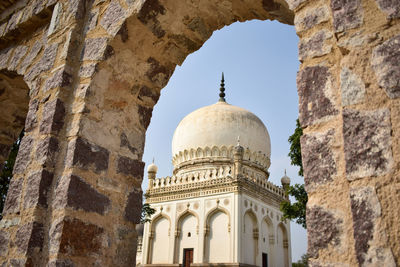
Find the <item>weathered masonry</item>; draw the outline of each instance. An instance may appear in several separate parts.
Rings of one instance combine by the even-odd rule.
[[[305,133],[302,140],[305,180],[309,198],[307,215],[309,244],[308,248],[313,266],[393,266],[400,264],[400,118],[400,5],[398,0],[286,0],[181,0],[177,1],[159,0],[8,0],[0,2],[0,163],[6,158],[11,145],[23,127],[27,133],[22,141],[7,199],[0,231],[0,262],[5,266],[132,266],[135,261],[136,234],[134,229],[139,220],[142,193],[140,189],[144,165],[141,160],[147,127],[161,90],[166,84],[176,65],[181,64],[187,55],[199,49],[215,30],[237,21],[275,19],[295,26],[300,39],[299,48],[300,69],[297,77],[300,121]]]

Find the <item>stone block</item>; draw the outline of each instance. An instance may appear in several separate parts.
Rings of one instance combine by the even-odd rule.
[[[303,9],[298,12],[295,17],[294,22],[296,29],[298,33],[312,28],[313,27],[324,22],[328,21],[330,17],[330,12],[328,7],[324,5],[324,6]]]
[[[43,91],[46,92],[51,89],[59,87],[64,87],[69,86],[72,82],[72,75],[68,73],[65,69],[63,69],[56,71],[53,75],[53,76],[47,79],[44,86]]]
[[[99,8],[94,8],[96,9],[92,9],[89,14],[89,18],[87,23],[85,27],[85,32],[88,32],[92,30],[96,27],[99,13]]]
[[[359,27],[363,22],[363,12],[362,5],[360,0],[349,1],[345,0],[331,0],[331,8],[333,16],[333,25],[336,32],[342,32],[351,29]]]
[[[136,177],[134,178],[142,179],[144,170],[145,163],[141,161],[128,158],[129,157],[120,156],[118,157],[117,168],[117,173],[121,173],[126,175]]]
[[[29,136],[25,135],[22,139],[20,145],[13,172],[14,174],[23,173],[26,169],[31,160],[31,153],[33,145],[34,139]]]
[[[86,8],[85,5],[85,1],[79,0],[69,0],[68,2],[67,11],[66,13],[70,16],[71,16],[75,19],[79,20],[83,18],[85,13]]]
[[[138,98],[140,100],[144,102],[149,102],[151,106],[155,105],[157,102],[160,96],[160,93],[155,89],[151,89],[148,87],[144,85],[145,86],[141,86],[139,91]]]
[[[35,43],[30,50],[27,55],[22,62],[18,70],[19,75],[20,74],[24,74],[26,69],[28,68],[33,61],[37,56],[41,50],[43,45],[41,40],[40,40],[36,42]]]
[[[136,154],[137,152],[137,148],[134,147],[130,144],[128,139],[125,133],[121,133],[120,138],[120,145],[121,149],[123,147],[127,147],[132,154]]]
[[[387,95],[391,98],[400,98],[400,82],[399,84],[400,76],[400,35],[398,35],[386,41],[382,44],[376,47],[373,51],[371,59],[371,64],[377,78],[379,86],[385,89]]]
[[[60,3],[56,3],[53,9],[52,15],[49,27],[48,26],[47,36],[49,36],[55,32],[58,26],[59,27],[60,25],[60,19],[62,15],[63,10],[62,9],[62,4]]]
[[[365,93],[365,86],[363,82],[360,77],[359,77],[346,67],[341,68],[340,78],[341,84],[340,89],[341,87],[342,102],[342,106],[346,106],[360,103],[363,101]]]
[[[349,109],[343,110],[343,128],[344,148],[346,164],[346,173],[349,180],[371,176],[383,175],[389,171],[393,165],[393,161],[391,149],[391,127],[389,110],[385,109],[381,109],[370,111],[361,111]]]
[[[5,231],[1,230],[0,233],[0,256],[2,257],[6,256],[8,252],[9,238],[9,233]]]
[[[146,130],[149,125],[151,120],[153,108],[151,107],[147,107],[139,105],[138,110],[139,116],[139,120],[141,124]]]
[[[69,259],[56,259],[58,260],[54,260],[50,261],[48,265],[46,266],[49,267],[73,267],[75,266],[73,262]]]
[[[109,198],[99,192],[89,184],[85,182],[82,178],[74,175],[61,177],[57,185],[56,194],[56,198],[54,206],[57,208],[62,208],[69,207],[75,209],[79,209],[83,210],[87,212],[95,212],[104,215],[110,206],[111,202]]]
[[[201,38],[201,39],[206,40],[212,35],[212,31],[207,25],[202,18],[198,17],[194,17],[187,25],[187,26],[190,30],[199,34]]]
[[[10,60],[8,68],[10,70],[16,70],[16,68],[20,62],[23,57],[24,57],[27,52],[28,48],[27,46],[21,46],[23,45],[19,46],[14,50],[14,53]]]
[[[58,98],[51,101],[48,101],[44,106],[42,114],[42,119],[40,125],[40,133],[47,134],[53,133],[56,134],[60,131],[64,124],[65,110],[64,103]]]
[[[48,196],[51,186],[53,179],[53,174],[45,170],[40,171],[35,173],[31,175],[28,179],[26,188],[26,192],[24,198],[24,209],[40,206],[44,208],[48,208]]]
[[[328,68],[324,66],[314,66],[310,67],[306,67],[298,73],[297,80],[298,92],[300,101],[299,110],[299,119],[302,127],[304,127],[330,119],[333,116],[338,114],[338,111],[333,102],[332,103],[333,97],[331,79],[331,74]]]
[[[388,18],[391,19],[399,18],[400,16],[400,5],[398,1],[399,0],[375,0],[377,3],[379,8],[385,13],[386,13]]]
[[[341,237],[343,225],[342,219],[338,218],[330,211],[318,206],[314,206],[310,207],[307,207],[306,213],[308,236],[308,245],[307,254],[312,258],[318,258],[319,252],[322,249],[327,249],[329,244],[337,248],[341,243]]]
[[[339,47],[344,48],[348,50],[351,50],[357,47],[359,47],[366,44],[366,43],[370,42],[378,37],[374,34],[367,34],[363,31],[358,31],[348,36],[344,36],[339,39],[338,43],[337,43]]]
[[[43,54],[39,62],[28,71],[25,75],[25,80],[30,81],[37,77],[40,73],[46,71],[50,70],[53,66],[57,55],[58,47],[58,43],[54,43],[56,44],[51,44],[47,46],[44,50]]]
[[[307,1],[308,0],[286,0],[287,4],[288,2],[289,7],[291,10],[295,10],[298,7],[303,3]]]
[[[100,25],[112,36],[114,36],[119,30],[121,22],[125,17],[126,16],[126,12],[122,6],[116,1],[114,0],[109,4],[101,20],[100,21]]]
[[[30,101],[27,116],[25,122],[25,132],[29,132],[33,130],[36,127],[37,123],[37,113],[39,101],[36,99],[34,99]]]
[[[35,248],[42,250],[44,238],[44,233],[43,224],[36,222],[33,222],[20,226],[16,233],[14,241],[14,245],[20,253],[30,253],[34,252]]]
[[[37,145],[36,148],[36,160],[45,167],[49,167],[52,168],[55,166],[56,160],[56,152],[57,154],[59,148],[59,144],[58,140],[54,137],[47,137],[45,138],[40,140]]]
[[[308,39],[304,39],[299,42],[299,59],[302,61],[309,58],[313,58],[322,56],[330,53],[332,49],[332,45],[330,44],[329,44],[328,40],[332,38],[333,34],[329,31],[325,30],[322,30],[317,32]]]
[[[137,15],[138,18],[143,24],[148,26],[151,31],[156,37],[161,38],[165,35],[165,30],[163,30],[158,20],[157,21],[157,16],[166,14],[166,11],[165,7],[158,1],[160,0],[148,0],[143,3],[143,4]]]
[[[149,69],[147,70],[145,75],[147,76],[150,81],[161,88],[165,86],[168,81],[169,78],[172,74],[172,70],[169,69],[161,64],[159,61],[152,57],[151,57],[147,59],[147,63],[149,64]]]
[[[92,77],[95,72],[96,72],[96,68],[97,64],[95,63],[90,63],[92,64],[81,65],[79,71],[79,77],[81,77],[85,78]]]
[[[304,175],[305,186],[307,191],[311,191],[315,186],[333,181],[333,179],[337,174],[335,158],[332,150],[335,131],[333,129],[322,133],[304,134],[301,138],[301,147]]]
[[[93,144],[86,140],[80,137],[72,141],[68,144],[67,157],[66,161],[69,166],[75,166],[84,169],[90,169],[92,165],[96,173],[104,171],[108,169],[109,157],[109,151],[106,149],[97,145]]]
[[[14,30],[17,29],[18,23],[22,16],[23,12],[23,10],[19,10],[12,14],[11,18],[8,20],[7,29],[6,27],[6,32],[9,32]]]
[[[353,223],[353,232],[355,243],[355,248],[357,259],[359,266],[395,266],[393,255],[390,249],[383,247],[375,240],[377,236],[381,236],[375,231],[385,231],[382,229],[378,229],[378,219],[381,215],[381,207],[373,187],[357,187],[350,189],[350,200]]]
[[[13,50],[14,49],[8,48],[1,50],[0,53],[0,69],[5,69],[7,67],[8,61],[10,57]]]
[[[67,217],[52,228],[52,231],[50,231],[50,243],[59,243],[59,252],[68,254],[70,256],[77,256],[88,257],[88,255],[101,254],[101,249],[103,246],[103,240],[105,233],[104,229],[96,225],[89,223],[83,221],[75,218],[69,218]]]
[[[96,38],[86,39],[84,45],[81,56],[81,60],[102,60],[104,55],[105,50],[106,50],[108,38],[106,37],[98,37],[100,38]]]
[[[124,214],[125,219],[135,224],[139,224],[140,223],[141,215],[142,204],[143,194],[141,190],[133,190],[133,191],[129,193],[125,209],[125,216]]]

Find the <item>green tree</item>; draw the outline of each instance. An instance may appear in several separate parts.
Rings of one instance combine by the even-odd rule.
[[[292,267],[308,267],[308,260],[309,256],[307,254],[303,254],[305,255],[302,255],[300,261],[299,259],[296,263],[292,263]]]
[[[0,221],[2,218],[2,213],[4,206],[10,181],[12,177],[12,173],[16,159],[20,144],[22,138],[24,134],[23,130],[20,135],[16,141],[14,143],[7,159],[4,163],[4,166],[2,170],[0,170]]]
[[[141,216],[141,224],[152,221],[151,220],[151,214],[152,216],[155,212],[155,208],[154,210],[148,203],[145,203],[142,205]],[[143,201],[144,203],[144,200]]]
[[[288,187],[287,191],[288,195],[294,197],[296,201],[293,203],[286,201],[282,202],[280,208],[283,213],[283,219],[295,220],[295,222],[301,225],[306,229],[306,204],[308,200],[308,196],[306,192],[303,184],[296,184]],[[300,167],[298,174],[303,177],[303,171],[301,153],[300,139],[303,133],[303,132],[298,119],[297,118],[296,124],[296,128],[292,136],[290,136],[288,140],[290,144],[290,151],[288,155],[291,160],[291,164]]]

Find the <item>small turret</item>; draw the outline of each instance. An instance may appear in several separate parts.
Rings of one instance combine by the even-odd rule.
[[[285,168],[284,175],[281,179],[282,187],[286,190],[289,186],[291,181],[289,177],[286,174],[286,170]]]
[[[153,158],[153,162],[149,165],[147,169],[149,182],[149,188],[152,188],[153,187],[154,179],[156,178],[156,174],[158,170],[158,167],[154,164],[154,160]]]
[[[235,176],[236,178],[241,174],[242,162],[244,152],[244,148],[240,145],[240,138],[239,136],[237,140],[237,144],[234,148],[234,156],[235,172]]]

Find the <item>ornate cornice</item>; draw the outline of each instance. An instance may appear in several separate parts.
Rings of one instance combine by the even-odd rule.
[[[174,169],[179,169],[185,166],[197,163],[208,162],[211,160],[214,161],[233,161],[234,157],[234,146],[224,146],[218,147],[216,146],[210,147],[199,147],[196,149],[186,149],[183,151],[181,151],[173,156],[172,162],[174,166]],[[243,162],[246,164],[256,166],[267,171],[270,165],[270,160],[268,156],[259,152],[254,152],[247,148],[244,150],[243,157]]]
[[[156,203],[184,199],[215,195],[225,193],[236,192],[245,193],[251,196],[275,207],[279,208],[281,202],[288,199],[285,196],[283,189],[276,186],[269,182],[266,182],[263,187],[251,180],[247,177],[241,175],[235,179],[229,176],[227,177],[189,183],[179,184],[168,186],[149,189],[147,192],[147,203]]]

